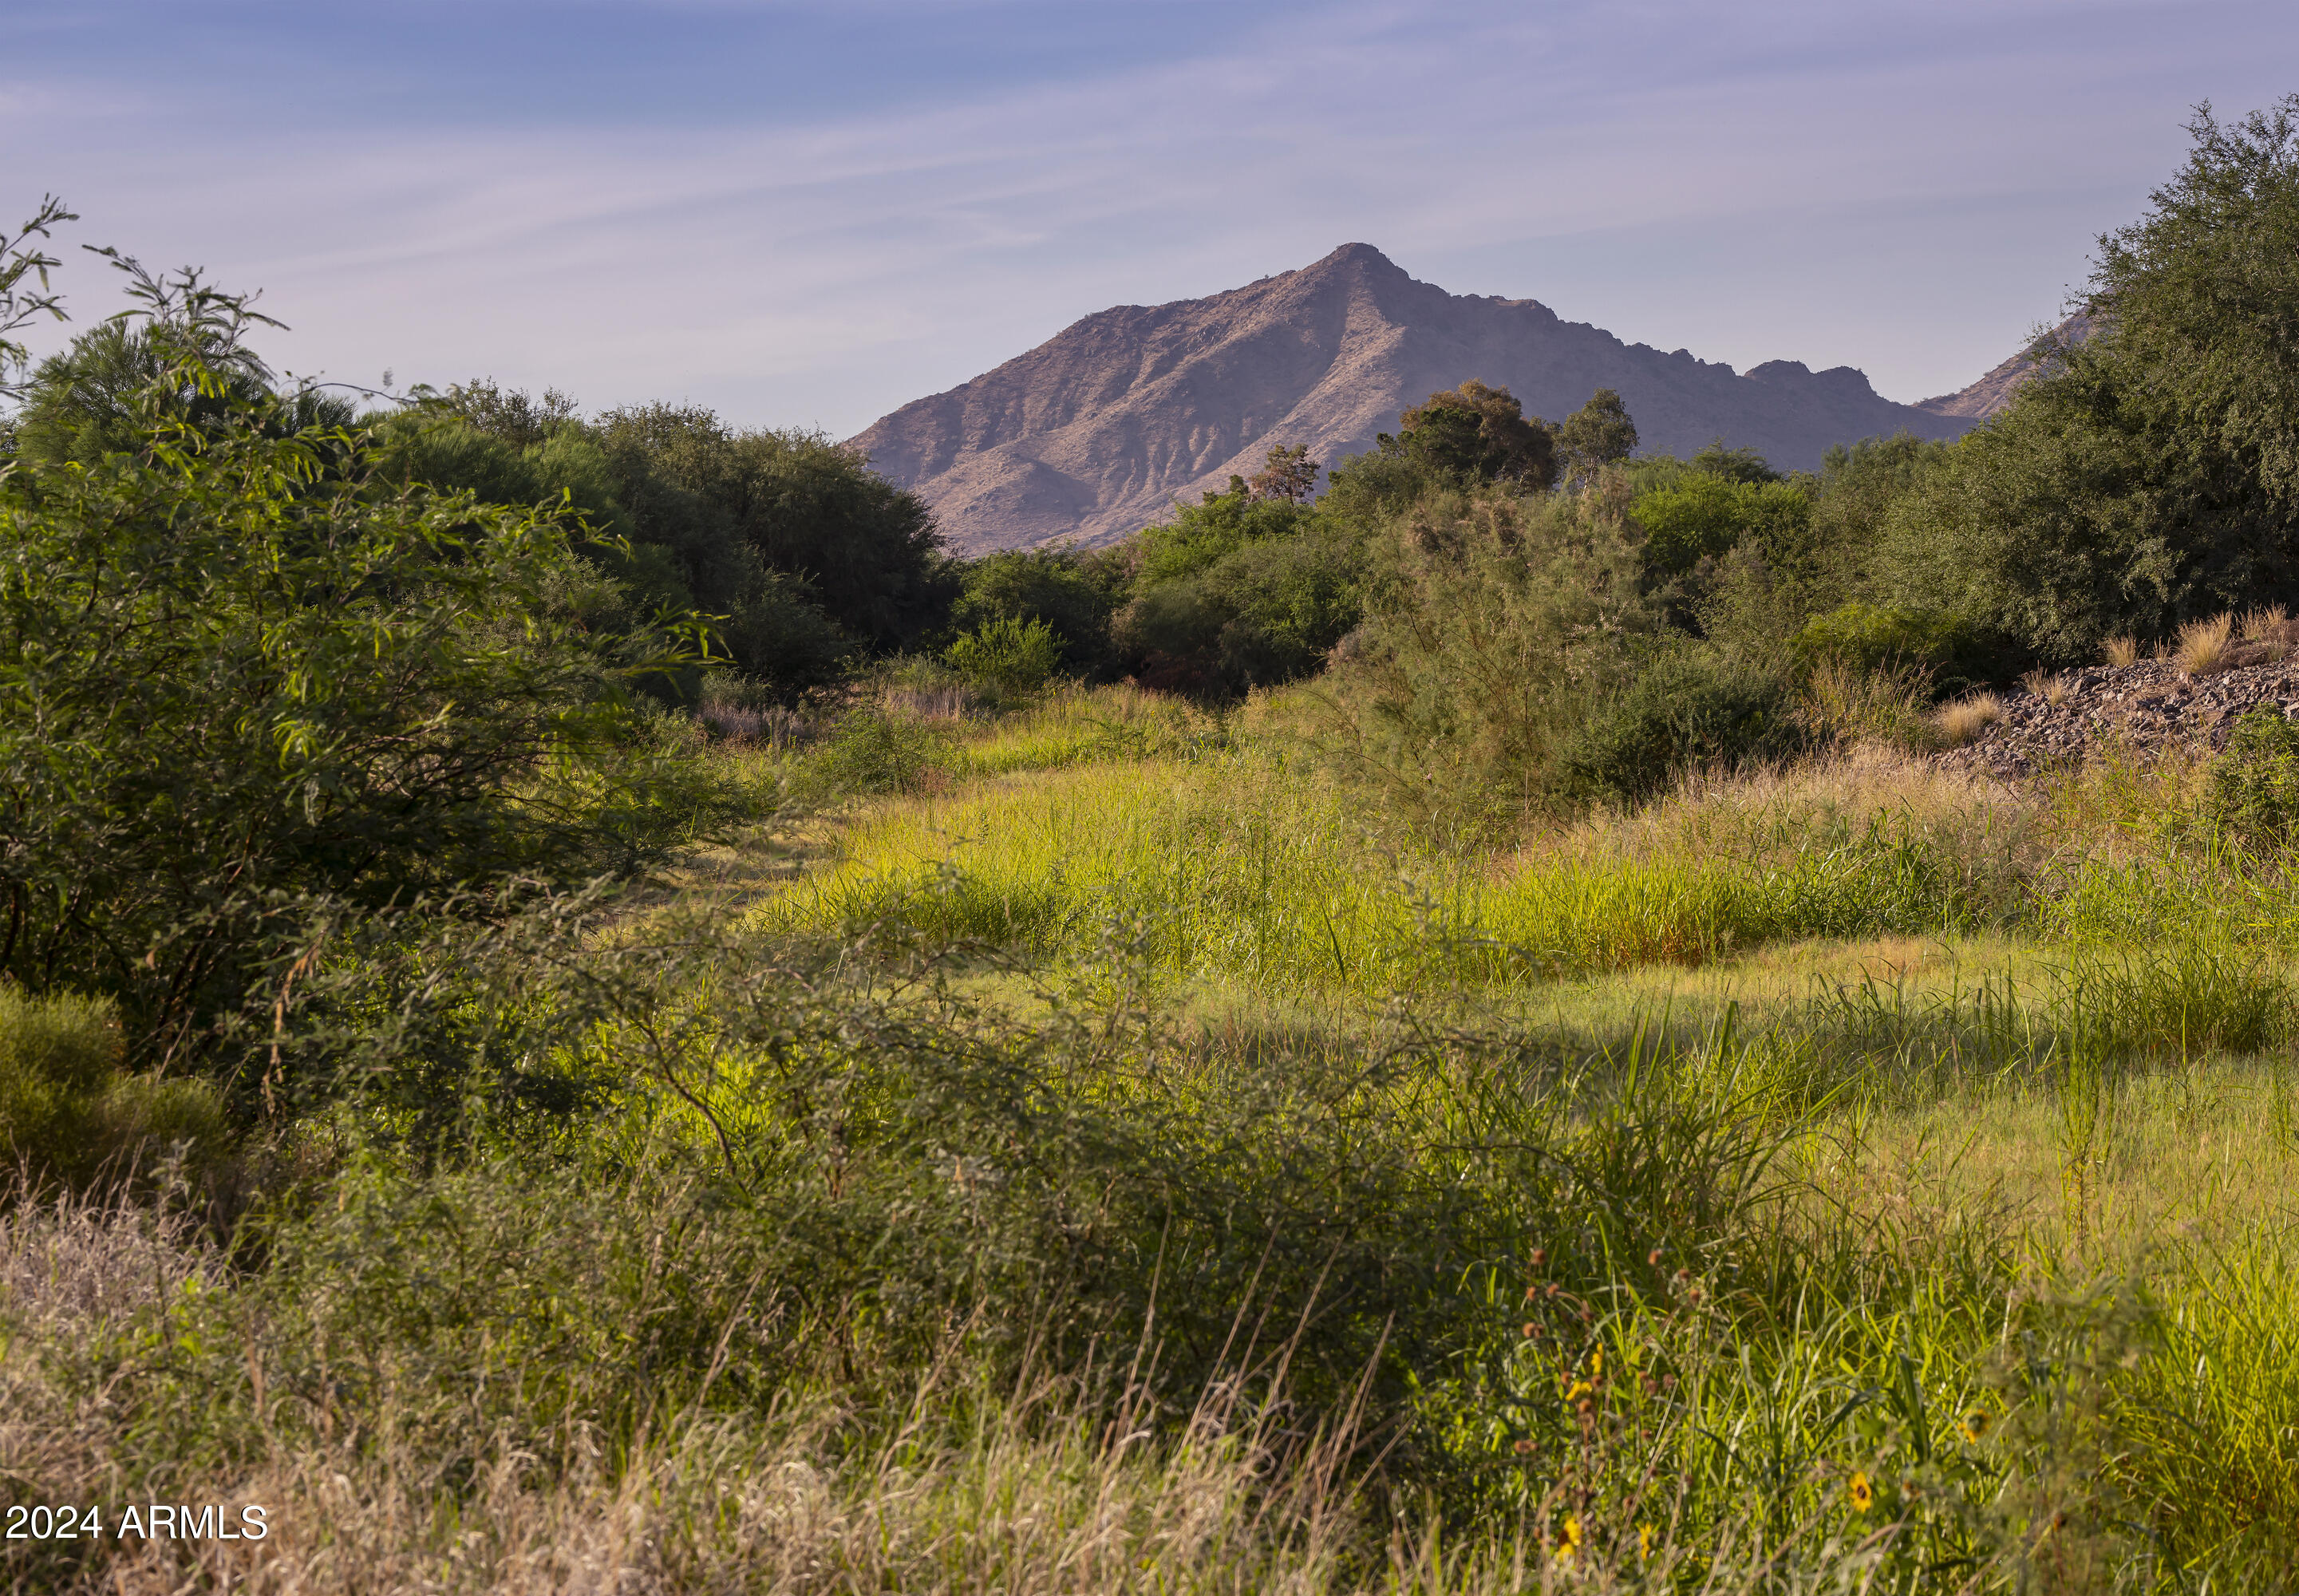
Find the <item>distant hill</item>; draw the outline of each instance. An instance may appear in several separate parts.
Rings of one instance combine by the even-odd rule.
[[[1940,416],[1967,418],[1977,420],[1999,412],[2009,404],[2015,391],[2040,369],[2026,347],[1960,392],[1920,401],[1915,407]],[[2061,323],[2053,335],[2071,344],[2080,343],[2089,336],[2093,326],[2091,316],[2080,312]]]
[[[1830,445],[1905,429],[1927,437],[1955,437],[1973,425],[1976,415],[1896,403],[1876,395],[1861,371],[1775,360],[1740,374],[1680,350],[1668,353],[1560,317],[1536,301],[1457,295],[1413,278],[1367,244],[1349,244],[1310,266],[1203,299],[1111,309],[1085,318],[1042,345],[957,388],[901,407],[856,437],[879,472],[925,496],[957,547],[972,553],[1074,535],[1088,544],[1111,541],[1160,518],[1176,497],[1223,487],[1231,473],[1251,474],[1273,445],[1303,444],[1328,465],[1369,448],[1404,408],[1473,377],[1510,389],[1531,413],[1559,420],[1606,386],[1623,395],[1647,449],[1687,455],[1714,439],[1755,449],[1780,468],[1815,468]]]

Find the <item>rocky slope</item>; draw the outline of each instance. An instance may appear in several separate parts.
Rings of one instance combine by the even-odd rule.
[[[1920,401],[1915,407],[1938,415],[1980,420],[2007,408],[2018,388],[2037,373],[2040,365],[2024,348],[1962,391]],[[2082,342],[2092,332],[2092,318],[2080,312],[2067,319],[2055,328],[2054,336],[2072,344]]]
[[[2003,716],[1967,745],[1937,756],[1941,764],[2010,778],[2077,763],[2114,746],[2145,756],[2175,745],[2222,747],[2239,716],[2262,705],[2299,719],[2299,666],[2288,644],[2278,643],[2239,649],[2229,669],[2192,677],[2170,661],[2147,661],[2123,667],[2102,665],[2074,671],[2060,678],[2060,699],[2032,690],[2003,696]]]
[[[1688,454],[1716,438],[1755,449],[1778,466],[1813,468],[1830,445],[1906,429],[1931,438],[1959,436],[1975,417],[1899,404],[1877,395],[1861,371],[1844,366],[1815,373],[1796,362],[1769,362],[1743,374],[1680,350],[1668,353],[1563,318],[1536,301],[1457,295],[1413,278],[1370,245],[1352,243],[1308,267],[1201,300],[1116,308],[1087,317],[1045,344],[953,390],[905,405],[853,439],[888,478],[921,493],[958,548],[973,553],[1072,536],[1091,544],[1118,538],[1162,515],[1176,497],[1200,494],[1258,468],[1273,445],[1304,445],[1327,464],[1367,449],[1405,407],[1473,377],[1512,390],[1530,412],[1559,420],[1605,386],[1623,395],[1647,449]]]

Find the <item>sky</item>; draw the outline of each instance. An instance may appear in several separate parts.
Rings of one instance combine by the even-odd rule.
[[[845,437],[906,402],[959,385],[1107,306],[1197,297],[1307,264],[1344,242],[1369,242],[1413,275],[1457,293],[1529,297],[1629,339],[1747,367],[1774,358],[1862,368],[1884,395],[1906,402],[1964,387],[2054,320],[2087,278],[2098,234],[2134,220],[2182,159],[2194,106],[2237,116],[2299,89],[2299,7],[2281,4],[1982,0],[1569,4],[1347,0],[395,0],[360,6],[264,0],[14,0],[0,16],[0,224],[60,193],[76,211],[59,279],[79,325],[120,308],[113,278],[77,245],[112,245],[154,266],[198,265],[290,326],[259,345],[282,370],[369,386],[471,379],[566,391],[587,410],[657,399],[709,405],[736,426],[812,427]]]

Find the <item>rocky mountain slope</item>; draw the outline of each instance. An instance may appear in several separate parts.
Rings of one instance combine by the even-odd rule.
[[[1405,407],[1473,377],[1510,389],[1531,413],[1559,420],[1606,386],[1623,395],[1647,449],[1688,454],[1716,438],[1755,449],[1778,466],[1813,468],[1830,445],[1904,429],[1931,438],[1960,436],[1980,413],[1923,409],[1882,399],[1852,367],[1813,372],[1797,362],[1772,361],[1742,374],[1681,349],[1668,353],[1563,318],[1536,301],[1457,295],[1411,278],[1370,245],[1351,243],[1310,266],[1204,299],[1111,309],[1086,318],[1038,347],[959,387],[896,410],[855,438],[881,473],[924,495],[957,547],[971,553],[1073,536],[1091,544],[1116,539],[1159,517],[1177,496],[1200,494],[1258,468],[1273,445],[1304,445],[1327,464],[1367,449]]]
[[[2038,364],[2024,348],[1959,392],[1920,401],[1915,407],[1938,415],[1979,420],[1998,412],[2009,404],[2015,391],[2039,370]],[[2054,331],[2054,336],[2071,343],[2081,343],[2092,331],[2092,318],[2080,312],[2067,319]]]

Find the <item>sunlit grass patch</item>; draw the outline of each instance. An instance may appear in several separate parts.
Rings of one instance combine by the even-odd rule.
[[[1091,688],[1073,686],[1054,689],[1026,708],[997,719],[959,725],[942,767],[959,778],[1062,768],[1083,762],[1195,756],[1224,746],[1226,740],[1220,720],[1183,700],[1125,685]]]
[[[770,923],[849,931],[894,924],[941,943],[986,943],[1045,960],[1090,956],[1115,926],[1164,968],[1279,987],[1332,985],[1375,991],[1543,981],[1581,970],[1700,964],[1781,939],[1953,933],[1990,923],[2006,900],[1966,831],[1870,812],[1860,825],[1842,795],[1804,793],[1689,804],[1678,825],[1631,821],[1569,835],[1556,845],[1504,857],[1448,851],[1368,824],[1346,793],[1267,759],[1232,754],[1088,765],[967,785],[950,793],[889,800],[859,817],[842,838],[840,857],[762,910]]]

